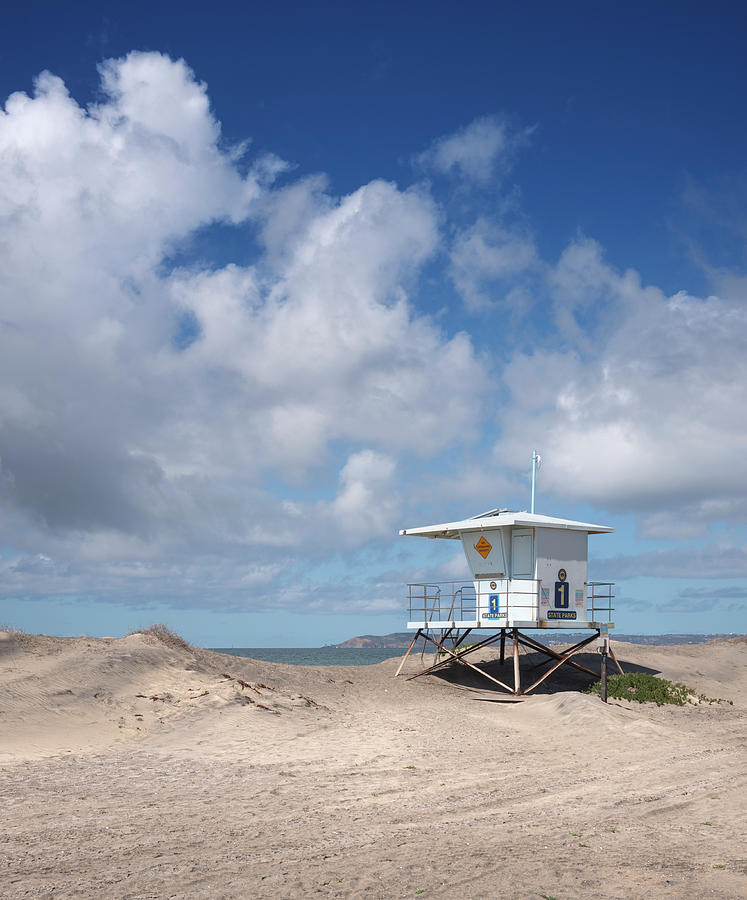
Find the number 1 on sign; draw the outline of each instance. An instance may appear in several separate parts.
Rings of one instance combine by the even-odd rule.
[[[564,581],[555,581],[555,608],[560,609],[568,608],[569,604],[568,583]]]

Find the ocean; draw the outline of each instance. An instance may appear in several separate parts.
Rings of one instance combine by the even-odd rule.
[[[242,657],[247,657],[268,662],[312,666],[352,666],[373,665],[393,657],[401,657],[406,652],[406,648],[392,648],[388,649],[372,648],[345,648],[323,647],[321,648],[209,648],[217,652]]]
[[[377,648],[324,647],[320,648],[209,648],[215,651],[226,654],[283,664],[317,666],[352,666],[373,665],[390,658],[403,656],[408,648]],[[632,635],[631,635],[611,633],[615,641],[653,645],[697,644],[720,638],[734,638],[735,634]],[[570,644],[587,637],[588,633],[563,632],[553,634],[546,630],[541,634],[547,644]],[[419,645],[413,652],[419,656],[421,649]]]

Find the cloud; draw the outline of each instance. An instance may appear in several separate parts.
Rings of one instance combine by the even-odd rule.
[[[27,311],[30,316],[43,310],[66,320],[71,312],[59,299],[74,286],[82,291],[75,310],[80,318],[91,313],[91,305],[120,300],[115,283],[97,284],[97,294],[87,298],[102,269],[121,278],[142,279],[160,259],[168,242],[176,241],[199,226],[215,220],[241,221],[260,189],[255,171],[242,179],[229,155],[219,149],[220,128],[210,112],[204,86],[197,84],[187,66],[159,54],[132,53],[123,59],[107,61],[101,68],[102,84],[107,100],[85,111],[74,102],[60,79],[45,71],[36,80],[33,98],[19,92],[9,96],[0,119],[0,153],[4,170],[2,198],[3,222],[14,225],[15,239],[5,231],[3,246],[10,264],[6,278],[19,275],[36,260],[40,275],[62,280],[56,291],[35,292]],[[77,267],[71,263],[86,256],[95,266]]]
[[[747,596],[747,587],[729,587],[712,585],[707,587],[693,588],[686,588],[680,591],[677,596],[661,607],[661,611],[670,612],[699,613],[716,609],[723,610],[734,613],[741,613],[747,606],[743,601]],[[737,601],[725,605],[724,601]]]
[[[649,612],[656,609],[656,605],[651,600],[638,598],[630,596],[618,596],[615,598],[616,610],[625,610],[626,613],[635,612]]]
[[[350,456],[340,473],[340,490],[332,505],[332,512],[345,539],[349,542],[357,543],[362,540],[371,540],[379,536],[391,536],[396,528],[396,518],[399,506],[396,493],[392,490],[395,462],[391,457],[368,450],[362,450]]]
[[[7,597],[97,597],[115,602],[146,604],[155,598],[181,606],[382,610],[402,607],[390,577],[371,578],[364,554],[380,554],[388,569],[401,550],[388,543],[404,515],[420,522],[423,509],[499,506],[527,466],[527,446],[543,452],[539,497],[590,503],[611,513],[634,512],[643,536],[687,540],[706,533],[710,523],[747,521],[747,455],[743,387],[747,382],[745,280],[732,272],[719,296],[668,295],[609,264],[595,241],[578,236],[552,264],[541,260],[530,230],[505,210],[484,210],[531,131],[514,132],[500,119],[488,116],[438,140],[416,160],[421,172],[457,179],[458,211],[441,202],[439,179],[405,188],[377,179],[337,197],[323,174],[294,180],[291,166],[271,155],[251,157],[249,143],[227,148],[206,90],[186,64],[158,53],[135,53],[102,64],[99,103],[83,109],[54,74],[40,74],[32,96],[12,94],[0,115],[0,542],[0,589]],[[733,542],[602,560],[595,568],[631,576],[745,577],[745,547]],[[500,307],[500,332],[481,328],[475,339],[422,310],[442,307],[441,283],[450,279],[471,311]],[[243,240],[242,260],[223,265],[210,261],[221,228]],[[455,574],[464,564],[446,559],[442,572]],[[199,235],[203,259],[191,252]]]
[[[0,544],[13,549],[5,563],[3,593],[12,596],[94,596],[140,603],[155,596],[186,605],[263,603],[262,582],[294,577],[303,563],[390,533],[399,504],[398,459],[409,454],[424,460],[476,433],[480,396],[492,380],[466,333],[447,334],[409,300],[422,268],[440,249],[439,209],[427,191],[376,180],[341,198],[330,194],[322,175],[275,187],[272,179],[289,168],[273,156],[245,160],[246,147],[225,147],[206,92],[186,64],[157,53],[133,53],[101,64],[101,102],[84,110],[57,77],[43,72],[32,95],[12,94],[0,116],[0,385]],[[249,264],[217,267],[196,261],[173,268],[194,235],[216,223],[241,229],[255,255]]]
[[[172,281],[174,299],[196,321],[200,336],[183,353],[169,361],[184,374],[194,369],[200,379],[195,391],[206,391],[201,374],[208,370],[238,383],[235,389],[244,397],[240,407],[217,406],[215,396],[206,396],[199,419],[212,429],[212,418],[221,415],[223,434],[237,433],[237,454],[251,444],[253,465],[299,472],[322,461],[331,441],[346,440],[381,449],[433,453],[471,430],[479,399],[469,382],[490,384],[465,334],[446,339],[430,320],[414,315],[405,290],[437,244],[436,213],[431,200],[417,191],[401,192],[386,182],[372,182],[337,203],[326,197],[314,216],[304,207],[307,228],[293,238],[294,250],[280,272],[265,279],[260,271],[230,267],[218,271],[176,273]],[[216,378],[221,394],[225,389],[223,378]]]
[[[747,587],[742,587],[710,586],[712,587],[692,588],[687,588],[680,591],[679,596],[685,598],[690,598],[743,599],[747,599]]]
[[[712,597],[710,598],[690,599],[679,597],[671,600],[659,607],[660,612],[673,613],[684,613],[688,614],[701,613],[711,611],[717,607],[718,603],[717,599]]]
[[[747,544],[710,544],[700,547],[685,546],[664,550],[650,551],[635,555],[624,555],[594,560],[594,572],[613,573],[615,578],[622,579],[640,576],[651,576],[667,578],[747,578]],[[713,588],[713,596],[727,596],[726,589]],[[695,594],[683,592],[683,596],[693,596]]]
[[[459,233],[454,241],[449,255],[450,263],[450,276],[469,311],[474,313],[504,302],[514,315],[520,310],[524,315],[527,311],[527,303],[522,303],[521,298],[527,296],[517,278],[536,263],[536,248],[530,236],[517,230],[503,227],[481,216],[473,225]]]
[[[677,218],[671,227],[688,247],[694,260],[717,282],[729,274],[729,263],[735,259],[745,262],[745,242],[747,238],[747,215],[744,210],[747,197],[747,171],[737,170],[716,172],[702,182],[688,175],[684,183]]]
[[[635,271],[617,272],[605,262],[598,244],[582,239],[568,247],[549,275],[555,333],[536,344],[530,353],[516,353],[502,374],[512,397],[502,415],[503,435],[494,446],[496,461],[523,466],[527,446],[538,446],[543,454],[542,490],[618,512],[635,512],[641,515],[641,533],[650,536],[686,537],[702,532],[710,521],[744,522],[747,510],[744,497],[734,486],[747,482],[747,431],[744,426],[743,384],[747,382],[747,313],[743,301],[716,297],[698,298],[683,292],[668,297],[655,287],[642,286]]]
[[[517,150],[527,142],[533,130],[529,129],[513,132],[505,122],[495,116],[484,116],[476,119],[466,126],[449,135],[443,136],[434,141],[428,149],[415,157],[415,164],[421,169],[441,175],[452,175],[464,181],[485,185],[499,173],[504,174],[510,169]]]

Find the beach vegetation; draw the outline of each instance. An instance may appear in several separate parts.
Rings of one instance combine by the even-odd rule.
[[[607,680],[607,693],[609,698],[631,700],[643,703],[652,702],[659,706],[667,704],[681,706],[689,704],[730,702],[716,698],[709,698],[682,684],[672,682],[646,673],[637,672],[610,676]],[[601,695],[601,682],[595,682],[587,688],[587,693]]]
[[[143,628],[138,628],[128,633],[128,635],[137,634],[151,635],[170,648],[190,651],[194,649],[190,644],[177,633],[163,623],[155,623]]]

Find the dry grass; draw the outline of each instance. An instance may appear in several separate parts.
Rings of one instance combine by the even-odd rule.
[[[155,623],[145,628],[138,628],[128,633],[149,635],[154,637],[167,646],[173,649],[178,649],[190,651],[194,649],[190,644],[179,635],[163,623]]]
[[[3,640],[2,644],[4,650],[9,650],[13,647],[23,647],[33,642],[34,636],[29,634],[24,630],[16,626],[5,623],[0,624],[0,625],[0,633],[4,633],[9,636]]]

